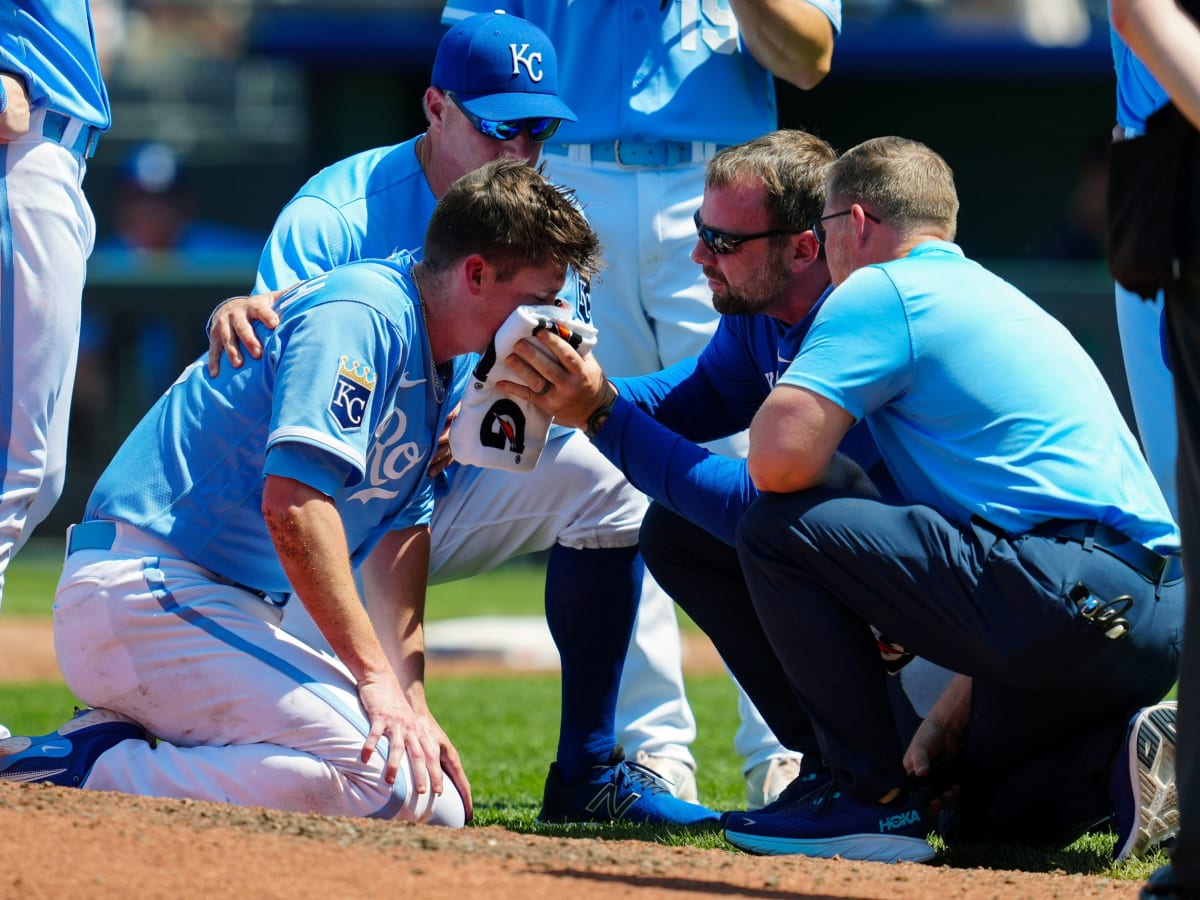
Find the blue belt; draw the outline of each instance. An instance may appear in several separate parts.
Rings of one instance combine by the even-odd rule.
[[[116,534],[116,523],[111,521],[90,521],[76,524],[70,530],[67,552],[68,555],[77,551],[86,549],[111,550],[115,542]]]
[[[69,146],[63,143],[64,136],[72,120],[68,117],[59,113],[47,110],[44,114],[42,133],[44,138],[64,146],[69,150],[85,158],[91,158],[94,154],[98,143],[101,130],[94,126],[82,126],[73,143]]]
[[[112,550],[116,540],[116,523],[112,521],[95,520],[74,524],[70,530],[66,555],[82,550]],[[214,574],[217,580],[246,591],[275,606],[285,606],[290,595],[285,593],[269,592],[236,582],[224,579]]]
[[[625,167],[667,167],[686,164],[697,161],[694,156],[693,142],[671,141],[645,141],[626,139],[590,144],[590,159],[595,162],[615,163]],[[547,143],[543,148],[543,153],[560,156],[569,156],[571,144]],[[719,150],[726,145],[718,145]]]

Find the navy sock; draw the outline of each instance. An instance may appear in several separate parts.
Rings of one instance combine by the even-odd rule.
[[[546,575],[545,604],[548,626],[560,654],[562,677],[562,700],[557,758],[561,777],[568,783],[580,779],[590,767],[607,761],[615,745],[615,711],[620,680],[640,597],[644,567],[637,547],[606,549],[570,549],[557,544],[550,551]]]

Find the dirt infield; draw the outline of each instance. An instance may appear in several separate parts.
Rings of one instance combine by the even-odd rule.
[[[670,847],[636,840],[603,840],[522,835],[493,826],[457,831],[353,819],[290,814],[188,801],[169,801],[32,785],[0,785],[0,898],[119,897],[196,897],[333,898],[379,895],[435,900],[466,897],[588,900],[613,897],[658,898],[748,897],[769,900],[801,898],[959,898],[973,900],[1021,898],[1135,898],[1139,884],[1098,877],[903,864],[894,866],[833,860],[752,857],[733,850]],[[0,680],[58,677],[47,621],[7,617],[0,631]],[[707,670],[718,663],[699,645],[686,653],[691,667]]]
[[[0,833],[4,833],[0,897],[210,897],[217,896],[327,898],[381,895],[435,900],[467,897],[588,900],[615,897],[657,898],[712,897],[793,898],[958,898],[976,900],[999,898],[1136,898],[1138,885],[1094,877],[941,868],[910,864],[890,865],[796,858],[756,858],[730,851],[667,847],[643,842],[555,838],[515,834],[493,826],[458,831],[358,820],[289,814],[187,801],[169,801],[30,785],[0,787]]]

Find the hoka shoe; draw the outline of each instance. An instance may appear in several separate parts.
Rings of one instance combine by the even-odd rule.
[[[64,786],[80,786],[85,781],[98,757],[107,750],[126,739],[151,740],[144,729],[132,721],[111,711],[100,709],[85,709],[77,712],[71,720],[56,731],[39,737],[18,736],[0,740],[0,782],[27,783],[41,782]]]
[[[817,857],[892,862],[902,861],[921,862],[931,859],[936,853],[925,837],[935,828],[934,818],[927,813],[927,791],[908,795],[890,804],[863,801],[841,792],[836,780],[831,780],[783,810],[772,813],[760,811],[727,814],[724,818],[725,837],[731,844],[753,853],[768,855],[796,854]]]
[[[1175,759],[1177,702],[1169,701],[1142,709],[1131,719],[1125,739],[1114,763],[1110,783],[1110,795],[1116,810],[1117,839],[1113,853],[1117,862],[1144,855],[1149,849],[1174,837],[1179,825],[1178,801],[1175,782]]]
[[[605,764],[592,767],[580,781],[569,784],[562,781],[557,763],[551,763],[545,786],[542,809],[538,818],[544,822],[599,822],[626,821],[656,825],[713,825],[720,820],[715,812],[702,806],[677,799],[653,771],[637,763],[626,761],[619,745]]]

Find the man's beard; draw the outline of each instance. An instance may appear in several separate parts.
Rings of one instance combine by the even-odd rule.
[[[722,315],[755,315],[763,312],[773,304],[783,291],[787,280],[787,274],[774,256],[768,265],[745,283],[735,289],[718,274],[718,280],[722,280],[725,286],[724,294],[713,293],[713,305],[715,310]]]

